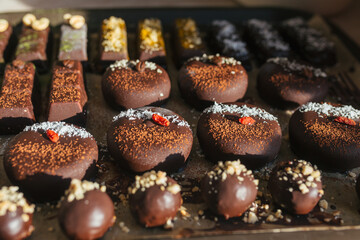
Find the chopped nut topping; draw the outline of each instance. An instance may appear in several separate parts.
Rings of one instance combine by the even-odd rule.
[[[231,65],[241,65],[241,62],[231,57],[225,57],[218,55],[220,54],[212,55],[203,54],[203,56],[199,57],[194,57],[187,60],[187,62],[194,61],[199,61],[203,62],[214,63],[213,60],[214,58],[219,60],[216,60],[216,65],[221,66],[222,64]]]
[[[31,26],[32,24],[36,19],[35,15],[29,13],[25,15],[24,16],[22,19],[23,24],[26,26]]]
[[[176,194],[180,192],[181,191],[181,187],[177,183],[173,183],[169,182],[165,172],[159,171],[158,172],[154,171],[144,173],[142,176],[137,176],[135,177],[135,181],[132,186],[128,188],[129,195],[130,194],[135,194],[138,190],[145,191],[146,189],[156,185],[159,185],[162,191],[168,191],[172,193],[172,194]]]
[[[12,186],[8,187],[5,186],[0,189],[0,216],[4,216],[8,210],[10,212],[15,212],[18,207],[21,207],[24,213],[22,217],[25,222],[29,220],[29,218],[28,214],[32,214],[34,211],[35,205],[31,204],[28,204],[27,200],[24,198],[23,193],[17,191],[20,189],[16,186]]]
[[[120,52],[127,48],[127,37],[125,21],[121,18],[117,18],[113,16],[112,15],[109,19],[105,19],[102,24],[102,34],[103,38],[102,45],[104,47],[104,51],[107,52]]]
[[[38,20],[34,20],[31,25],[34,30],[38,31],[42,31],[48,28],[50,23],[49,19],[47,18],[42,18]]]
[[[320,200],[319,205],[320,207],[326,210],[327,208],[328,210],[328,203],[325,199],[321,199],[323,200]]]
[[[71,202],[76,199],[76,200],[80,200],[84,198],[86,192],[95,190],[99,190],[103,192],[107,191],[105,186],[101,186],[97,183],[95,182],[83,181],[76,179],[72,179],[69,189],[65,191],[65,195],[67,196],[67,201],[70,202]]]
[[[69,20],[69,22],[70,26],[74,28],[75,29],[79,29],[83,27],[85,23],[85,18],[83,16],[79,15],[73,15]]]
[[[144,20],[139,23],[139,33],[140,45],[140,49],[151,52],[165,49],[165,46],[163,37],[162,32],[161,21],[158,19],[149,18]]]
[[[8,21],[4,19],[0,19],[0,32],[4,32],[8,29],[9,25]]]
[[[201,44],[202,46],[202,41],[198,29],[194,20],[190,18],[184,18],[182,19],[177,19],[176,22],[176,26],[178,33],[180,42],[183,48],[188,49],[200,48]]]
[[[72,14],[68,13],[67,13],[63,15],[63,18],[66,23],[70,23],[69,22],[72,16]]]

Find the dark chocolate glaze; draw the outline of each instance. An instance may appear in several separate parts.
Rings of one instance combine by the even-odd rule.
[[[25,222],[22,217],[23,212],[23,208],[18,206],[15,212],[9,212],[8,210],[4,216],[0,216],[0,239],[3,240],[21,240],[26,238],[29,237],[34,230],[34,226],[32,224],[33,214],[26,214],[29,216],[29,220]]]
[[[145,189],[145,191],[138,190],[135,194],[129,194],[129,202],[130,208],[132,212],[136,217],[140,224],[144,225],[147,227],[154,227],[164,225],[168,219],[173,219],[176,215],[182,203],[181,193],[174,194],[166,190],[161,190],[160,185],[155,185]],[[168,177],[167,182],[176,183],[176,181]]]
[[[290,119],[289,126],[289,135],[291,146],[297,156],[317,164],[323,169],[338,171],[345,171],[360,166],[360,119],[352,119],[356,122],[356,126],[352,126],[335,122],[333,116],[319,115],[315,112],[301,112],[297,110]]]
[[[197,127],[197,134],[201,148],[208,159],[215,162],[219,161],[234,160],[240,159],[245,166],[252,169],[262,167],[268,162],[273,160],[279,152],[281,143],[281,137],[282,137],[280,125],[277,121],[260,119],[257,117],[253,117],[256,121],[256,123],[252,125],[244,125],[239,122],[240,114],[233,113],[224,115],[217,113],[203,113],[199,119]],[[250,104],[240,103],[226,103],[229,105],[236,105],[240,106],[244,105],[251,107],[256,107]]]
[[[168,172],[173,172],[183,167],[191,151],[193,141],[192,130],[187,126],[180,126],[175,123],[171,123],[168,127],[162,126],[149,119],[139,119],[131,120],[125,116],[112,123],[107,132],[107,139],[108,149],[111,155],[115,160],[119,161],[122,166],[135,172],[143,172],[151,169],[162,170]],[[166,115],[174,115],[178,116],[180,120],[184,119],[172,111],[166,109],[153,107],[138,108],[142,111],[146,109]]]
[[[253,201],[255,201],[257,193],[257,185],[253,182],[254,178],[247,175],[246,176],[243,172],[238,175],[234,174],[234,175],[227,174],[226,180],[222,181],[222,177],[223,176],[219,175],[217,180],[212,179],[206,174],[201,183],[201,190],[203,198],[210,210],[216,214],[224,216],[226,220],[227,219],[240,216],[250,207]],[[237,177],[244,177],[244,181],[240,182]]]
[[[272,172],[271,172],[268,184],[268,188],[270,192],[275,203],[284,208],[288,211],[294,214],[304,215],[309,213],[315,207],[322,196],[319,192],[322,188],[322,182],[314,180],[317,186],[315,187],[308,187],[309,192],[305,193],[302,193],[299,188],[298,180],[305,181],[307,176],[302,175],[294,178],[293,179],[293,175],[288,173],[285,169],[289,167],[293,170],[295,165],[297,164],[297,160],[280,162],[279,162]],[[283,180],[284,176],[287,177],[287,181]],[[288,188],[292,188],[293,190],[291,193]],[[312,164],[308,163],[310,166]],[[281,178],[282,180],[278,179]]]
[[[324,77],[316,77],[312,71],[290,71],[292,72],[287,71],[279,64],[272,62],[267,62],[260,68],[257,80],[257,86],[260,96],[268,103],[276,107],[284,109],[297,107],[308,102],[319,102],[323,100],[327,94],[329,86],[328,78]]]
[[[171,81],[166,71],[160,66],[156,65],[157,69],[153,70],[147,67],[140,70],[138,70],[136,66],[125,68],[115,68],[115,70],[107,69],[102,79],[102,89],[104,97],[110,105],[118,109],[123,109],[136,108],[150,105],[159,106],[169,98],[171,87]],[[144,65],[144,62],[139,62]],[[161,71],[161,74],[157,71]]]
[[[101,238],[114,223],[115,222],[114,205],[110,197],[105,193],[98,190],[93,190],[85,193],[84,198],[80,200],[75,199],[69,203],[66,198],[61,203],[58,216],[59,223],[63,231],[70,239],[83,240],[91,240]]]
[[[95,163],[98,158],[98,148],[94,138],[87,138],[60,136],[58,143],[51,142],[45,134],[39,130],[39,132],[30,131],[22,132],[14,137],[6,148],[4,155],[4,165],[7,176],[14,184],[19,186],[26,196],[30,199],[39,202],[59,199],[69,185],[72,178],[82,179],[93,175],[95,170]]]
[[[214,59],[219,59],[219,56],[208,61],[196,60],[190,60],[183,65],[179,72],[178,80],[179,88],[184,99],[191,105],[199,109],[202,109],[210,105],[214,102],[234,102],[244,97],[248,84],[248,76],[246,70],[239,64],[231,65],[233,64],[225,64],[217,65]]]

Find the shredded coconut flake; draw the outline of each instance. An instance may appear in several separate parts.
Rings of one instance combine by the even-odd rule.
[[[285,71],[289,72],[294,71],[303,71],[306,69],[313,72],[314,76],[319,77],[327,77],[327,74],[321,70],[322,69],[311,67],[313,66],[305,65],[301,64],[296,61],[295,60],[291,61],[287,58],[283,58],[277,57],[279,58],[271,58],[267,60],[267,62],[271,62],[282,66],[283,67]]]
[[[193,57],[187,60],[187,62],[193,61],[210,62],[215,56],[217,57],[221,56],[218,54],[214,55],[210,55],[204,54],[200,57]],[[232,65],[241,65],[241,62],[236,60],[235,58],[229,57],[221,57],[221,64]]]
[[[114,71],[117,69],[124,69],[131,68],[135,67],[138,62],[140,62],[140,60],[128,60],[124,59],[124,60],[117,61],[109,66],[112,71]],[[145,61],[145,68],[147,68],[154,71],[155,70],[159,73],[161,74],[162,72],[157,66],[155,63],[147,61]]]
[[[256,107],[249,107],[245,105],[240,106],[236,105],[229,105],[215,102],[214,105],[211,106],[207,108],[202,112],[205,113],[212,113],[216,114],[217,113],[221,114],[230,113],[230,114],[235,113],[240,114],[242,118],[243,117],[255,116],[265,120],[276,121],[277,121],[277,118],[271,114],[267,112],[266,111]]]
[[[340,117],[340,116],[352,119],[359,119],[360,117],[360,111],[356,109],[349,105],[345,105],[338,107],[333,106],[327,103],[318,103],[310,102],[301,106],[299,109],[300,112],[309,112],[311,111],[328,116]]]
[[[47,130],[51,130],[55,132],[60,136],[76,137],[85,138],[92,138],[93,136],[88,132],[84,129],[79,127],[75,127],[75,126],[71,124],[67,124],[63,122],[43,122],[41,123],[37,123],[33,125],[25,127],[26,128],[22,131],[32,131],[36,132],[40,130],[47,131]]]
[[[121,113],[114,117],[113,116],[113,121],[115,121],[121,118],[125,117],[129,119],[129,120],[142,119],[151,119],[153,114],[157,114],[165,118],[170,121],[170,122],[178,125],[179,126],[185,126],[190,128],[190,126],[185,120],[181,120],[178,115],[168,115],[164,114],[154,111],[152,111],[150,107],[144,107],[146,108],[133,109],[129,109],[126,111],[121,112]]]

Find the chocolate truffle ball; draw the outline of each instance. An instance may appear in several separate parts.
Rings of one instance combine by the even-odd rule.
[[[151,169],[155,169],[170,172],[176,171],[183,166],[190,153],[193,141],[192,132],[188,123],[182,117],[171,111],[166,109],[153,107],[142,107],[144,108],[132,109],[122,112],[114,118],[113,122],[109,128],[107,135],[108,150],[113,158],[121,163],[125,167],[135,172],[143,172]]]
[[[322,168],[337,171],[345,171],[360,166],[360,111],[351,106],[341,105],[336,105],[329,103],[316,103],[310,102],[300,107],[292,116],[289,123],[289,137],[292,148],[299,157],[317,164]]]
[[[234,58],[224,57],[217,55],[204,55],[201,57],[195,57],[190,59],[184,64],[180,70],[178,80],[180,90],[185,100],[191,105],[197,108],[203,108],[212,104],[214,101],[219,102],[234,102],[244,97],[248,84],[248,78],[247,73],[239,61],[235,60]]]
[[[262,109],[249,104],[241,103],[230,103],[222,104],[215,103],[214,105],[204,110],[199,119],[197,129],[197,134],[200,145],[207,158],[212,161],[221,161],[241,159],[242,163],[249,168],[257,168],[262,166],[268,162],[273,160],[279,151],[281,143],[281,129],[276,117]]]
[[[260,96],[268,103],[280,108],[288,108],[297,107],[308,102],[318,102],[323,100],[327,94],[329,86],[329,84],[326,73],[321,70],[322,69],[315,68],[307,64],[285,58],[272,58],[267,60],[267,61],[260,69],[257,80],[257,86]]]
[[[169,177],[167,177],[165,172],[157,171],[145,172],[142,176],[136,176],[135,181],[129,189],[129,200],[130,208],[140,224],[150,227],[160,226],[170,222],[176,215],[182,204],[182,200],[180,192],[181,190],[180,185],[178,185],[176,181]]]
[[[71,239],[91,240],[101,238],[114,223],[116,219],[114,212],[114,205],[110,197],[106,193],[106,187],[102,186],[100,187],[98,183],[95,183],[73,179],[68,190],[66,192],[60,207],[58,216],[59,224],[66,235]]]
[[[102,89],[104,97],[108,103],[118,109],[123,109],[136,108],[149,105],[159,106],[164,103],[169,98],[171,87],[171,83],[167,72],[161,67],[152,62],[135,60],[137,61],[122,60],[116,62],[109,67],[102,78]]]
[[[322,188],[321,175],[316,166],[312,166],[312,164],[303,160],[294,160],[290,161],[279,162],[275,167],[271,173],[268,185],[269,190],[275,203],[279,205],[283,208],[292,213],[301,215],[308,214],[315,207],[322,196],[323,196],[324,192]]]
[[[68,124],[61,122],[43,122],[26,127],[23,132],[20,133],[13,138],[7,147],[4,154],[4,168],[9,179],[15,184],[19,186],[27,197],[36,201],[58,200],[64,193],[73,178],[80,179],[91,176],[94,172],[95,168],[95,164],[98,159],[98,148],[95,140],[92,135],[84,129]]]
[[[26,199],[24,198],[22,193],[18,191],[20,189],[16,186],[12,186],[8,187],[5,186],[0,189],[0,239],[5,240],[20,240],[29,237],[34,230],[32,223],[34,209],[34,205],[28,203]]]
[[[245,166],[241,164],[239,160],[235,161],[227,161],[224,163],[221,161],[209,172],[205,176],[202,180],[201,185],[201,191],[204,200],[213,213],[224,216],[227,219],[234,217],[241,216],[251,205],[255,201],[257,193],[258,180],[255,180],[251,170],[247,170]]]

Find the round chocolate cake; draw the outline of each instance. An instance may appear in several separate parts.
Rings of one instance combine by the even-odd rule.
[[[114,205],[110,197],[106,193],[106,187],[104,186],[100,187],[98,183],[94,183],[86,181],[81,181],[77,179],[73,179],[68,190],[66,190],[65,196],[61,202],[58,217],[59,223],[65,234],[71,239],[85,239],[92,240],[101,238],[114,223],[116,219],[114,212]]]
[[[300,107],[292,116],[289,123],[289,135],[291,146],[295,153],[300,157],[315,163],[323,168],[338,171],[345,171],[360,166],[360,111],[351,106],[343,105],[337,105],[329,103],[316,103],[310,102]]]
[[[189,155],[192,147],[193,139],[192,132],[188,123],[182,117],[171,111],[163,108],[151,107],[142,107],[144,108],[132,109],[122,112],[118,115],[114,117],[113,122],[108,130],[107,137],[108,148],[111,155],[115,160],[119,161],[125,167],[135,172],[143,172],[152,169],[156,169],[171,172],[176,171],[183,166]]]
[[[135,181],[129,189],[129,202],[131,211],[136,217],[140,224],[150,227],[160,226],[166,224],[171,224],[171,222],[174,218],[182,205],[182,200],[180,192],[181,190],[180,185],[178,185],[176,181],[169,177],[167,177],[165,172],[157,171],[159,172],[152,171],[146,173],[141,176],[136,176]]]
[[[316,166],[312,166],[311,163],[301,160],[293,160],[289,161],[279,162],[272,172],[269,180],[268,187],[274,201],[276,203],[290,212],[296,214],[304,215],[310,213],[317,204],[320,199],[324,194],[322,187],[321,176],[320,172]]]
[[[34,230],[34,226],[32,224],[34,210],[35,206],[34,205],[30,205],[24,197],[22,193],[18,191],[20,189],[16,186],[12,186],[8,187],[5,186],[0,189],[0,240],[20,240],[29,237]]]
[[[167,72],[161,67],[152,62],[135,60],[137,61],[120,60],[109,66],[102,79],[102,89],[104,97],[109,104],[119,109],[123,109],[136,108],[149,105],[159,106],[165,103],[165,101],[169,98],[171,87],[171,83]]]
[[[26,127],[23,132],[20,133],[13,138],[7,147],[4,154],[4,166],[7,175],[12,182],[20,187],[27,197],[36,201],[40,201],[55,200],[61,197],[73,178],[82,179],[91,175],[95,169],[95,164],[98,159],[98,148],[95,140],[92,135],[83,129],[72,125],[61,122],[43,122]]]
[[[247,73],[239,61],[235,60],[234,58],[224,57],[217,55],[204,55],[201,57],[195,57],[188,60],[182,67],[179,72],[178,83],[182,95],[187,102],[197,108],[203,108],[210,105],[214,102],[234,102],[244,97],[248,84],[248,78]]]
[[[319,69],[303,63],[285,58],[272,58],[267,60],[267,61],[260,69],[257,80],[257,86],[260,96],[268,103],[280,108],[293,108],[311,101],[314,102],[318,102],[324,99],[328,92],[329,84],[326,73]]]
[[[197,133],[200,145],[207,158],[215,162],[220,161],[241,159],[242,163],[249,168],[258,168],[273,160],[279,151],[281,143],[281,129],[276,117],[262,109],[249,104],[241,103],[228,103],[224,104],[216,103],[214,105],[204,110],[198,122]]]
[[[257,195],[258,181],[254,177],[251,170],[247,170],[245,166],[241,164],[239,160],[235,161],[227,161],[224,163],[220,161],[212,170],[208,172],[202,180],[201,191],[204,200],[213,213],[224,216],[227,219],[240,216],[248,209],[255,200]]]

